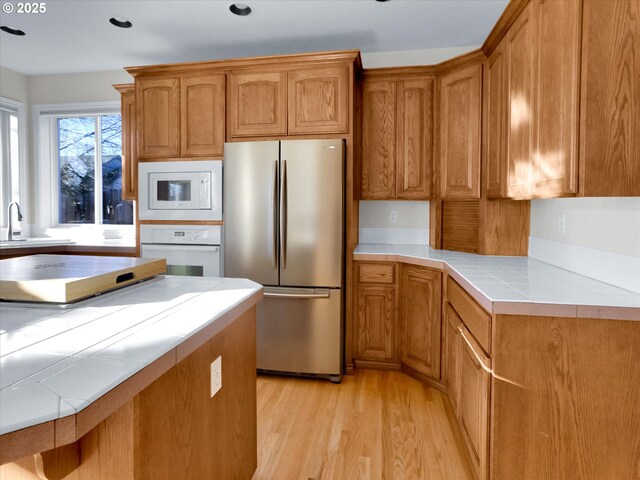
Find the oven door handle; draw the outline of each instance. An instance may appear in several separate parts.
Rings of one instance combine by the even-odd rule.
[[[148,252],[152,251],[157,252],[161,251],[164,252],[186,251],[191,252],[218,252],[220,248],[219,246],[205,245],[187,245],[165,244],[143,244],[140,246]]]

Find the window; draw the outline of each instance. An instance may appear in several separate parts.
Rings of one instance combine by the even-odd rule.
[[[57,205],[57,221],[58,225],[102,224],[131,225],[133,221],[133,202],[122,201],[122,122],[120,113],[108,113],[106,114],[56,116],[51,124],[55,131],[53,136],[56,142],[56,162],[57,180],[55,190]]]
[[[13,201],[20,202],[20,134],[19,109],[21,104],[5,99],[0,99],[0,157],[1,161],[0,168],[0,226],[6,228],[8,224],[7,210],[9,203]],[[14,226],[18,225],[17,211],[15,208],[12,213]]]

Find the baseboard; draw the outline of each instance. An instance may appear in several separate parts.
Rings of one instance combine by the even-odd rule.
[[[393,370],[397,371],[401,370],[399,361],[379,360],[374,360],[354,359],[354,364],[356,368],[365,368],[385,370]]]
[[[428,385],[445,394],[448,393],[444,384],[422,373],[403,363],[402,362],[400,368],[402,372]]]

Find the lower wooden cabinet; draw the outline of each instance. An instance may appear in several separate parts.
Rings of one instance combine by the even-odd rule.
[[[471,335],[469,331],[461,323],[457,364],[459,380],[458,404],[457,408],[459,424],[469,452],[471,461],[479,480],[484,480],[488,478],[489,417],[491,375],[489,371],[490,360],[483,352],[479,345]]]
[[[355,340],[356,344],[354,347],[356,364],[371,366],[399,366],[396,347],[397,341],[396,326],[397,320],[396,309],[396,264],[385,262],[355,262],[356,296],[357,300]]]
[[[401,269],[400,294],[401,299],[400,318],[400,354],[401,362],[417,372],[436,380],[440,379],[441,306],[442,282],[442,273],[437,270],[403,265]]]
[[[443,327],[442,376],[442,381],[446,388],[451,402],[456,410],[459,400],[459,353],[461,342],[461,337],[460,330],[462,322],[452,306],[447,303]]]

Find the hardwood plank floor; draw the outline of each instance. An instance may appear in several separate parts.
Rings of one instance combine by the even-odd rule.
[[[374,480],[389,479],[420,480],[435,479],[452,480],[472,478],[465,461],[461,457],[446,414],[441,393],[400,372],[372,370],[359,370],[352,376],[345,376],[341,385],[335,385],[327,381],[268,376],[259,376],[257,381],[258,435],[258,467],[253,480]]]

